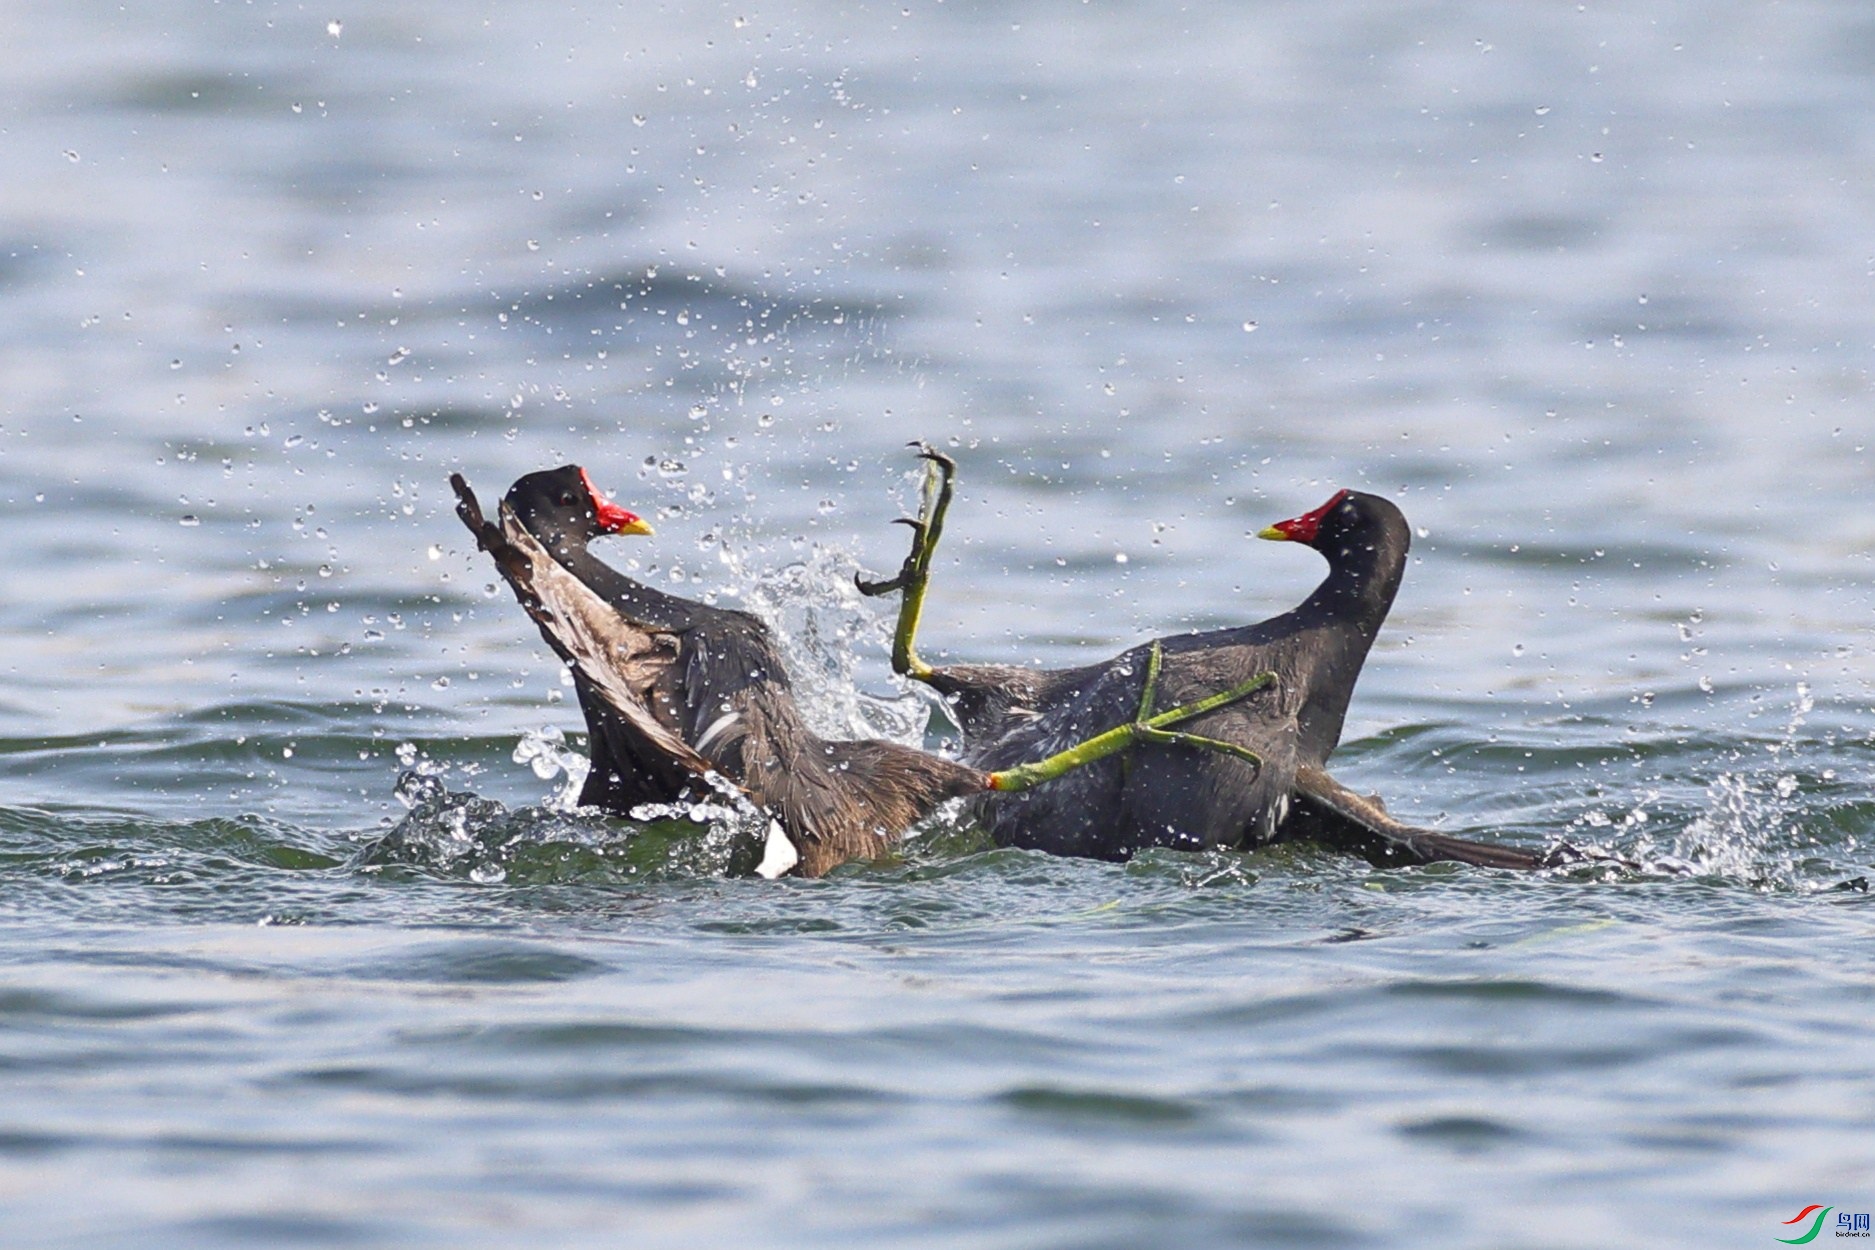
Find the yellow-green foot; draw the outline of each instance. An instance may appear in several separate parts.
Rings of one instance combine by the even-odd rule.
[[[930,566],[952,495],[952,483],[957,467],[953,459],[922,442],[915,442],[920,457],[929,463],[922,491],[919,517],[898,519],[913,530],[912,546],[898,574],[888,580],[874,581],[855,575],[855,584],[862,594],[875,597],[896,591],[902,592],[900,612],[895,628],[892,663],[896,673],[918,679],[928,678],[933,670],[915,655],[915,638],[928,585]]]

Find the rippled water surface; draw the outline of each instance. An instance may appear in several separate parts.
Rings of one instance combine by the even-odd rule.
[[[1804,1206],[1875,1207],[1871,834],[1875,832],[1875,392],[1875,22],[1856,5],[791,4],[752,6],[142,4],[112,9],[26,1],[0,18],[0,639],[0,1242],[25,1246],[533,1245],[1444,1246],[1771,1245]],[[1361,684],[1335,771],[1409,818],[1475,837],[1594,844],[1632,861],[1525,877],[1449,866],[1383,871],[1309,847],[1105,865],[987,849],[975,831],[941,818],[896,861],[774,884],[735,875],[750,853],[734,828],[676,810],[638,825],[565,810],[582,728],[560,672],[450,514],[449,470],[494,494],[521,472],[577,459],[659,530],[609,554],[655,584],[760,610],[782,628],[822,729],[920,737],[929,710],[889,676],[884,616],[848,580],[901,558],[915,436],[950,447],[964,473],[926,617],[926,650],[962,659],[1073,664],[1166,632],[1264,618],[1306,594],[1320,561],[1247,536],[1350,485],[1397,498],[1418,534],[1404,590]]]

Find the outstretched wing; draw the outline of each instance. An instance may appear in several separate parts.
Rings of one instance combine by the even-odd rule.
[[[670,649],[660,646],[656,636],[634,627],[554,559],[503,503],[501,508],[502,536],[525,563],[525,581],[534,603],[527,609],[546,634],[614,710],[653,747],[679,765],[699,776],[714,770],[711,764],[677,733],[658,719],[644,699],[670,662]]]
[[[710,762],[654,714],[645,697],[673,661],[673,648],[649,631],[634,626],[570,572],[560,565],[503,503],[499,529],[487,520],[473,492],[459,473],[449,479],[458,497],[457,513],[495,564],[550,646],[578,672],[583,681],[625,725],[642,750],[697,777],[714,770]]]

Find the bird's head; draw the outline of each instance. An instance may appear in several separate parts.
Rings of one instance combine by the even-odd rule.
[[[582,547],[593,538],[606,534],[651,535],[652,529],[642,518],[603,497],[584,468],[574,465],[528,474],[513,483],[504,500],[527,530],[550,549],[568,545]]]
[[[1337,559],[1359,551],[1396,550],[1402,558],[1410,545],[1410,532],[1401,512],[1392,502],[1380,496],[1343,489],[1314,510],[1267,527],[1257,534],[1260,538],[1301,543],[1318,550],[1334,563]]]
[[[1344,489],[1338,492],[1318,508],[1293,518],[1277,522],[1260,531],[1257,537],[1273,541],[1292,541],[1319,548],[1327,546],[1337,531],[1356,520],[1352,492]]]

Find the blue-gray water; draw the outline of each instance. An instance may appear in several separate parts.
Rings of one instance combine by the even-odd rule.
[[[25,1246],[1766,1246],[1803,1206],[1875,1207],[1875,1071],[1868,847],[1875,820],[1875,390],[1875,21],[1858,4],[846,4],[68,4],[22,0],[0,17],[0,994],[0,1243]],[[888,674],[883,610],[846,590],[849,572],[897,565],[916,436],[954,448],[965,473],[926,619],[927,650],[961,658],[1070,664],[1173,630],[1258,619],[1293,604],[1321,572],[1314,554],[1247,538],[1348,484],[1396,497],[1419,532],[1404,591],[1361,685],[1336,771],[1410,818],[1476,837],[1595,843],[1648,865],[1524,877],[1448,867],[1383,872],[1309,848],[1104,865],[988,850],[950,824],[913,841],[904,861],[775,884],[723,876],[724,834],[667,822],[646,829],[548,810],[561,786],[513,756],[579,724],[556,667],[449,513],[448,470],[494,493],[521,472],[578,458],[659,530],[612,551],[656,583],[769,611],[792,639],[821,725],[903,730],[923,714]]]

